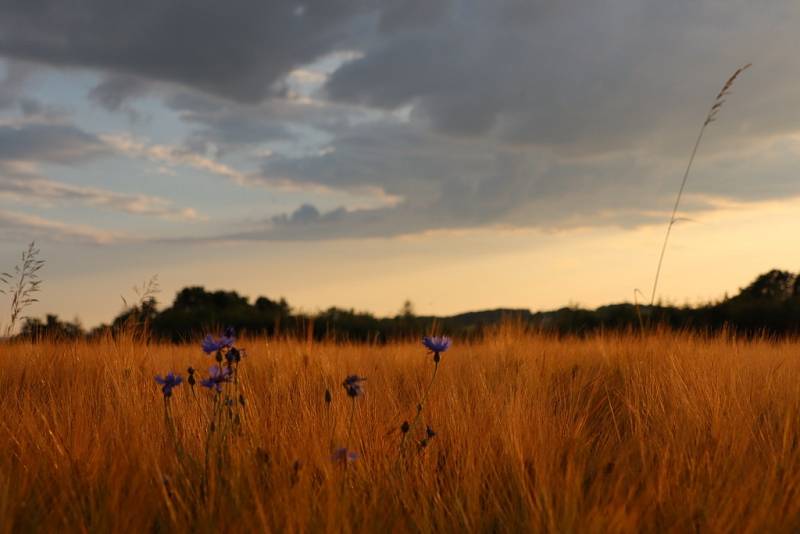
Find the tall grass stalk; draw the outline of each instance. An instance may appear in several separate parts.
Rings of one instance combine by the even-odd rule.
[[[35,247],[35,242],[31,242],[26,250],[22,252],[21,260],[19,264],[15,266],[13,273],[4,272],[0,274],[0,285],[5,286],[0,292],[10,298],[9,322],[4,333],[6,337],[10,336],[13,332],[17,322],[25,309],[39,300],[33,296],[40,291],[41,282],[38,273],[46,262],[38,258],[40,250]]]
[[[654,280],[650,302],[651,308],[654,303],[661,270],[668,243],[672,228],[678,219],[677,214],[682,196],[695,158],[707,127],[716,120],[718,114],[730,93],[734,83],[743,72],[751,66],[750,62],[735,71],[727,80],[720,91],[715,98],[701,127],[695,142],[677,194],[670,218],[668,223],[664,240],[662,245]]]

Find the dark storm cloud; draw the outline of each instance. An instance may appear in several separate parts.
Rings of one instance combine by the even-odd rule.
[[[212,93],[244,101],[259,101],[270,93],[275,83],[292,67],[311,61],[339,44],[348,42],[348,30],[356,17],[367,7],[368,0],[329,0],[285,1],[243,0],[228,2],[213,0],[145,0],[134,2],[122,0],[38,0],[29,2],[5,2],[0,5],[0,54],[54,65],[83,66],[160,80],[172,81]]]
[[[400,31],[409,29],[414,30],[424,27],[433,27],[446,16],[452,5],[452,0],[393,0],[385,3],[379,18],[379,27],[381,31],[386,32]]]
[[[800,99],[784,90],[785,105],[777,106],[773,96],[794,79],[794,48],[799,6],[787,0],[769,3],[769,9],[758,9],[744,0],[721,2],[709,0],[614,0],[610,2],[523,0],[353,0],[200,2],[148,0],[132,3],[119,0],[43,0],[0,5],[0,54],[52,64],[92,67],[113,73],[92,91],[92,98],[112,110],[142,89],[142,79],[168,81],[233,100],[251,103],[285,95],[285,74],[337,49],[351,48],[363,51],[363,57],[340,68],[327,83],[327,94],[338,100],[389,109],[412,105],[414,118],[452,136],[496,136],[505,142],[548,145],[574,151],[599,151],[652,143],[678,142],[676,129],[705,111],[702,95],[713,94],[721,80],[738,65],[752,60],[772,88],[739,103],[740,117],[754,117],[747,123],[752,132],[791,127],[800,119]],[[245,126],[254,135],[270,136],[274,129]]]
[[[796,80],[798,65],[793,53],[800,8],[793,2],[772,2],[769,9],[758,9],[748,2],[621,0],[610,2],[542,2],[461,0],[448,8],[430,24],[405,24],[402,30],[376,29],[363,57],[340,68],[327,83],[327,93],[334,99],[389,109],[412,105],[413,117],[451,135],[474,136],[494,135],[506,142],[548,145],[575,151],[596,151],[625,148],[653,141],[662,142],[665,133],[675,138],[676,129],[701,115],[719,85],[734,68],[751,60],[756,63],[760,78],[769,80],[769,93],[777,94]],[[800,96],[789,96],[793,107],[782,116],[763,92],[737,103],[738,115],[734,124],[766,129],[795,127],[800,115]]]

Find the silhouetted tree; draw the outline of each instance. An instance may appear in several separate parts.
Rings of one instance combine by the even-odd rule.
[[[789,298],[793,296],[797,282],[797,276],[790,272],[779,270],[772,270],[759,276],[749,285],[740,291],[738,299],[758,299],[781,300]]]
[[[59,320],[58,316],[54,314],[47,314],[44,322],[37,318],[26,318],[22,325],[19,335],[19,337],[34,339],[48,338],[59,339],[75,339],[81,337],[85,334],[79,321],[67,322]]]

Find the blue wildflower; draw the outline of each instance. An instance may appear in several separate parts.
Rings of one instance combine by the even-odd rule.
[[[432,352],[435,353],[439,353],[447,351],[450,347],[452,343],[451,339],[445,336],[441,336],[427,337],[427,336],[422,339],[422,344]]]
[[[225,348],[232,348],[236,340],[235,337],[235,332],[232,327],[227,327],[222,336],[216,339],[210,334],[205,337],[201,343],[202,349],[207,355],[221,350]]]
[[[221,368],[215,365],[214,365],[209,368],[209,377],[200,382],[201,386],[221,392],[223,383],[231,381],[233,372],[231,368],[227,367]]]
[[[345,463],[354,462],[358,458],[358,454],[354,451],[349,450],[345,447],[336,449],[331,456],[331,460],[336,463],[347,464]]]
[[[181,384],[183,380],[181,376],[177,375],[170,371],[165,377],[158,375],[155,377],[155,381],[162,386],[162,391],[165,398],[171,397],[172,393],[172,389],[176,387]]]
[[[357,397],[363,395],[362,383],[367,378],[356,375],[350,375],[343,381],[342,385],[346,390],[348,396],[353,397]]]

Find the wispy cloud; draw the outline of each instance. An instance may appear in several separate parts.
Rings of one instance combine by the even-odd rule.
[[[170,167],[185,166],[227,178],[240,185],[245,185],[253,183],[249,175],[234,168],[202,155],[177,146],[161,144],[152,144],[125,134],[112,133],[99,135],[100,139],[119,153],[136,158],[144,158],[155,163],[166,165]]]
[[[74,185],[42,178],[12,178],[0,176],[0,195],[14,198],[16,202],[32,204],[76,202],[136,215],[153,216],[173,220],[195,221],[204,219],[193,208],[176,208],[171,201],[160,197],[141,194],[126,194],[98,188]]]
[[[141,158],[159,164],[158,173],[167,174],[175,167],[187,167],[226,178],[241,186],[263,187],[285,192],[311,192],[324,194],[337,192],[335,188],[311,181],[305,182],[265,172],[265,168],[255,172],[244,172],[206,156],[180,146],[150,143],[145,140],[135,138],[127,134],[112,133],[100,135],[99,138],[119,153],[135,158]],[[348,190],[359,195],[373,199],[378,205],[385,206],[397,205],[402,201],[402,197],[388,193],[381,187],[371,184],[357,184]],[[322,155],[330,153],[330,149],[322,151]]]
[[[0,160],[20,160],[46,162],[66,165],[86,162],[109,153],[108,149],[102,141],[92,134],[70,124],[35,117],[29,119],[6,121],[6,124],[0,123]]]
[[[125,239],[125,235],[114,232],[102,230],[87,225],[73,224],[44,218],[39,216],[13,211],[0,210],[0,239],[14,241],[33,239],[61,242],[75,242],[93,244],[110,244]]]
[[[24,161],[0,161],[0,198],[11,198],[16,203],[35,206],[48,206],[75,202],[83,204],[136,215],[151,216],[172,220],[196,221],[206,219],[191,208],[177,208],[170,200],[156,196],[137,193],[133,194],[121,193],[102,188],[72,184],[49,179],[41,175],[37,162]]]

